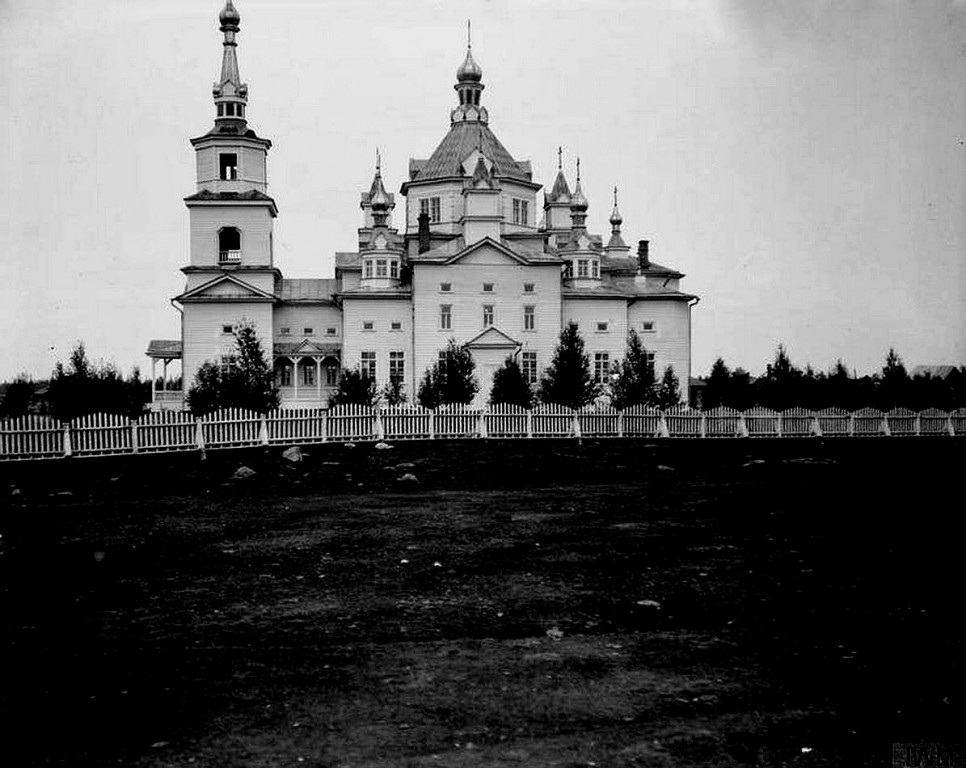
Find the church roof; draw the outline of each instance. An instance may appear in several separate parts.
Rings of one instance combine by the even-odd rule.
[[[256,201],[270,202],[275,205],[274,199],[268,195],[256,189],[240,192],[230,192],[228,191],[216,192],[206,189],[202,189],[196,193],[184,198],[185,201]]]
[[[411,181],[423,181],[464,175],[462,163],[474,150],[482,148],[482,153],[494,163],[491,171],[500,176],[528,182],[532,181],[532,173],[529,162],[519,162],[514,159],[485,123],[477,121],[454,122],[447,134],[427,161],[410,160],[410,173]]]
[[[276,282],[275,291],[283,302],[329,302],[338,288],[336,279],[324,279],[310,278],[308,279],[281,279]]]

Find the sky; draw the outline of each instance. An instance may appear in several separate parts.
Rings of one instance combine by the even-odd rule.
[[[579,155],[591,231],[608,233],[613,187],[617,185],[626,242],[650,239],[652,259],[687,274],[681,288],[702,298],[693,312],[693,373],[705,374],[718,356],[757,375],[783,342],[795,363],[827,370],[838,358],[861,374],[879,369],[890,346],[908,365],[966,362],[966,0],[593,0],[386,1],[236,0],[241,19],[238,54],[241,79],[249,85],[248,124],[274,143],[269,156],[269,190],[280,207],[274,235],[276,264],[286,277],[332,277],[334,251],[355,249],[359,194],[370,185],[378,146],[387,187],[398,193],[411,157],[428,157],[448,130],[456,68],[465,56],[466,20],[472,19],[474,57],[482,67],[490,126],[515,158],[532,160],[535,181],[552,186],[560,145],[571,185]],[[220,0],[166,0],[162,2],[0,0],[0,328],[0,381],[24,372],[41,379],[82,340],[92,358],[147,370],[147,341],[180,338],[179,314],[168,302],[183,290],[188,251],[188,216],[182,199],[196,190],[190,137],[203,135],[213,122],[212,84],[221,70]]]

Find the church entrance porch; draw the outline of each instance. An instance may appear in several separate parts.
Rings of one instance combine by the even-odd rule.
[[[506,359],[513,356],[522,345],[494,326],[490,326],[477,336],[466,343],[466,347],[471,352],[476,368],[476,373],[479,389],[473,403],[474,407],[483,407],[488,403],[494,374],[498,369],[502,367]]]
[[[309,343],[302,343],[286,354],[276,346],[274,363],[275,383],[279,390],[280,406],[291,408],[299,407],[312,408],[325,407],[332,393],[336,390],[341,366],[340,354],[337,349],[326,350],[320,345]]]

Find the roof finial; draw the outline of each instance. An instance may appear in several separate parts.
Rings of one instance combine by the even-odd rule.
[[[376,176],[381,175],[381,160],[380,151],[377,145],[376,150]]]
[[[467,18],[467,45],[468,49],[471,48],[471,20]]]
[[[614,205],[616,209],[618,202],[618,189],[616,185],[614,188]]]
[[[563,169],[562,168],[562,146],[558,146],[558,171]]]
[[[576,160],[576,180],[579,184],[580,178],[580,160],[579,155]]]

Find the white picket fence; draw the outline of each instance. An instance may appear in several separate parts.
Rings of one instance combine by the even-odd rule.
[[[94,414],[66,423],[36,415],[0,420],[0,461],[75,456],[117,455],[265,445],[307,444],[334,441],[405,440],[482,438],[665,437],[678,438],[966,435],[966,408],[949,413],[931,408],[918,413],[900,408],[884,413],[868,407],[851,413],[832,408],[814,412],[799,408],[778,412],[758,407],[745,412],[723,407],[704,412],[681,406],[662,411],[640,405],[623,411],[590,408],[578,411],[555,405],[540,405],[530,410],[507,404],[487,407],[445,406],[434,411],[414,406],[375,407],[340,406],[329,409],[282,409],[263,415],[238,409],[223,410],[197,419],[184,412],[166,411],[150,413],[137,420],[106,414]]]

